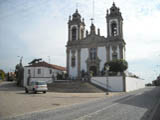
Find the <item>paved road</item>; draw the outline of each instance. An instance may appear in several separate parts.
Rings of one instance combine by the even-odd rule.
[[[51,110],[56,109],[60,107],[64,107],[64,106],[76,104],[103,98],[106,97],[105,93],[73,93],[55,92],[47,92],[46,94],[40,93],[34,94],[31,92],[28,94],[25,93],[24,88],[18,87],[17,87],[15,82],[2,82],[4,83],[0,83],[0,120],[3,118],[6,118],[21,115],[28,113],[31,113],[37,111],[42,111],[53,109]],[[118,93],[116,94],[112,94],[109,96],[117,95]]]
[[[150,87],[143,89],[125,94],[120,96],[115,96],[108,98],[109,97],[103,98],[103,99],[85,103],[86,104],[79,104],[68,107],[63,108],[59,108],[55,110],[51,110],[47,111],[32,113],[33,114],[28,114],[9,119],[7,120],[146,120],[150,118],[150,115],[157,102],[159,101],[160,97],[160,87]]]

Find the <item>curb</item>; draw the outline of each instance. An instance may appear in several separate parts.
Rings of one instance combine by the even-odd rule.
[[[157,103],[157,105],[156,103],[152,109],[151,115],[150,115],[148,120],[153,120],[153,118],[158,108],[159,106],[160,108],[160,99]]]

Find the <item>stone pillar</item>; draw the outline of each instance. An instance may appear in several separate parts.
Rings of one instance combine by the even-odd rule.
[[[123,59],[123,46],[121,45],[119,45],[120,58],[121,59]]]
[[[68,41],[72,40],[70,38],[71,35],[70,34],[71,32],[69,24],[68,27]]]
[[[106,61],[109,62],[110,60],[110,45],[106,46]]]
[[[98,27],[97,32],[98,30],[98,36],[100,36],[100,29]]]
[[[121,22],[121,36],[123,39],[123,22]]]
[[[123,72],[122,78],[123,76],[123,88],[124,92],[127,92],[126,87],[126,77],[124,73]]]
[[[110,28],[108,19],[107,22],[107,35],[109,38],[110,34],[110,29],[108,28]]]
[[[69,60],[70,56],[70,51],[67,47],[67,52],[66,50],[67,54],[67,73],[69,76],[69,67],[70,67],[69,63],[70,59]]]
[[[80,25],[78,25],[78,40],[80,40]]]
[[[78,59],[77,57],[78,65],[77,70],[78,68],[77,72],[78,70],[78,78],[82,77],[80,76],[81,70],[80,72],[81,68],[80,69],[81,65],[81,54],[80,56],[81,52],[81,49],[79,47],[78,52],[78,57],[77,55]]]

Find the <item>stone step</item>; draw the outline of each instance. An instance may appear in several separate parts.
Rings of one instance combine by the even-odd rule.
[[[56,83],[48,84],[49,91],[62,92],[86,92],[93,93],[91,92],[95,93],[99,93],[104,92],[104,91],[94,86],[87,82],[74,82],[70,83],[66,82],[67,83]]]

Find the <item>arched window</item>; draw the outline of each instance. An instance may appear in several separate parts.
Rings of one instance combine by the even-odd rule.
[[[91,48],[90,51],[90,59],[92,60],[96,60],[96,57],[97,53],[96,48]]]
[[[111,24],[111,31],[112,29],[111,34],[113,36],[117,36],[117,24],[115,22]]]
[[[76,37],[77,30],[76,27],[73,27],[72,30],[72,40],[76,40],[77,35]]]

